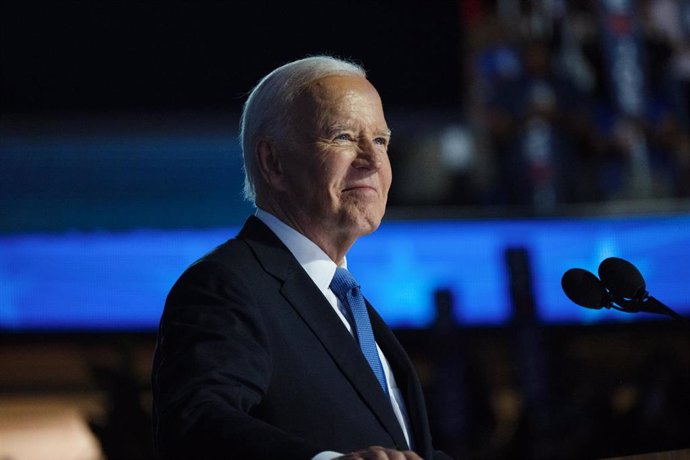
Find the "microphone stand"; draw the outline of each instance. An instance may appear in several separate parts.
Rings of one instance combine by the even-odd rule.
[[[614,296],[610,304],[604,306],[611,308],[630,313],[644,312],[656,314],[660,314],[668,316],[690,328],[690,320],[682,316],[652,296],[649,296],[647,291],[642,291],[637,298],[630,299],[620,298]]]
[[[645,306],[640,310],[649,312],[654,313],[664,314],[686,325],[690,326],[690,320],[684,317],[673,310],[655,298],[651,296],[646,296],[638,302]]]

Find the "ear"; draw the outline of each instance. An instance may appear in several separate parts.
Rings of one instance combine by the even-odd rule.
[[[284,186],[284,180],[283,169],[280,156],[271,142],[265,139],[260,139],[257,143],[257,158],[259,170],[266,184],[273,190],[282,190]]]

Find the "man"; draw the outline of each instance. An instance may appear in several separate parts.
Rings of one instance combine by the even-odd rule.
[[[357,239],[376,230],[383,216],[392,175],[387,152],[390,136],[379,96],[358,65],[324,56],[301,59],[278,68],[261,80],[247,99],[242,117],[241,136],[246,174],[245,193],[257,206],[256,216],[250,217],[238,235],[192,265],[171,289],[162,317],[153,368],[154,425],[157,448],[163,458],[290,459],[418,459],[420,455],[434,459],[431,441],[420,384],[404,351],[376,312],[359,298],[359,289],[349,285],[345,254]]]

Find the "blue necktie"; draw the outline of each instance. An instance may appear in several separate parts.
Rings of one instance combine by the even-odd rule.
[[[386,379],[381,362],[379,358],[366,306],[359,285],[349,271],[343,268],[338,267],[332,280],[330,286],[331,289],[349,311],[355,323],[354,325],[356,336],[362,352],[369,364],[385,393],[388,395]]]

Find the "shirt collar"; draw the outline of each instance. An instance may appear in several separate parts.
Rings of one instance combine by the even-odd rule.
[[[320,290],[324,291],[328,289],[338,266],[321,248],[308,238],[267,211],[257,208],[255,216],[270,228],[293,255],[312,280]],[[344,257],[342,267],[347,269],[347,261]]]

